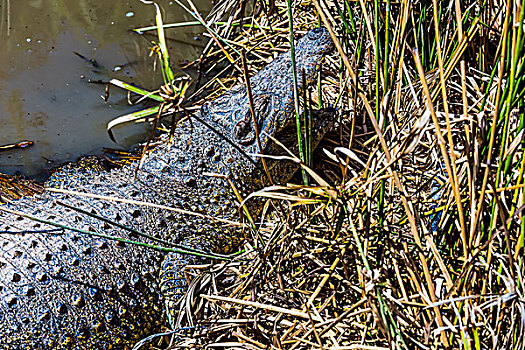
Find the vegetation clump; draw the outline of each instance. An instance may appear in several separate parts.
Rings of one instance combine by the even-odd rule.
[[[264,210],[244,247],[244,253],[231,262],[188,266],[184,269],[192,283],[181,312],[174,342],[179,346],[193,346],[291,349],[306,348],[353,349],[426,349],[449,348],[480,349],[524,349],[525,343],[524,233],[525,235],[523,177],[525,158],[523,138],[525,84],[523,80],[525,9],[519,1],[470,2],[466,1],[364,1],[316,0],[308,1],[222,1],[204,23],[211,40],[200,59],[193,63],[207,73],[218,72],[200,91],[211,90],[218,94],[243,79],[242,57],[245,50],[253,72],[290,47],[290,36],[298,37],[316,25],[330,29],[338,50],[326,60],[316,88],[300,98],[302,110],[335,107],[341,117],[338,126],[311,156],[306,149],[295,157],[305,171],[285,187],[271,187],[251,195],[266,200]],[[184,336],[189,326],[192,336]]]

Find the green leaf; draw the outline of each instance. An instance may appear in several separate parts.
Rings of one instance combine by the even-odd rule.
[[[159,6],[155,3],[154,3],[156,10],[156,18],[157,32],[159,43],[160,52],[163,71],[165,78],[165,83],[168,84],[172,82],[174,78],[174,74],[170,66],[169,61],[169,55],[166,43],[163,23],[161,11]]]
[[[124,82],[117,79],[113,79],[109,82],[116,86],[137,94],[153,99],[159,102],[164,102],[164,100],[161,96],[157,95],[153,92],[148,91],[143,89]]]
[[[158,106],[149,108],[118,117],[108,123],[107,128],[108,133],[110,138],[113,142],[117,142],[116,141],[113,134],[111,129],[116,126],[125,123],[142,119],[154,114],[158,113],[161,106]]]

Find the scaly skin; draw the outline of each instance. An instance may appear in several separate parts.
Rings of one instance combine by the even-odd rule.
[[[170,253],[162,265],[165,255],[154,250],[67,230],[50,232],[54,227],[0,211],[0,283],[0,349],[128,349],[141,337],[157,332],[166,324],[160,284],[170,307],[185,285],[178,275],[179,255]],[[259,157],[252,156],[253,163],[206,125],[194,119],[192,128],[187,123],[177,128],[174,143],[159,147],[149,155],[135,178],[135,165],[108,172],[84,172],[68,167],[56,172],[45,186],[50,187],[155,203],[211,215],[218,218],[238,221],[237,202],[226,179],[207,175],[213,173],[229,175],[244,195],[265,185]],[[152,243],[123,229],[65,207],[60,202],[92,212],[154,236],[189,246],[227,253],[236,247],[241,238],[238,231],[204,217],[113,201],[47,191],[43,194],[8,204],[7,208],[66,225],[107,235]],[[264,134],[274,135],[291,146],[295,138],[285,128],[291,119],[293,89],[290,59],[290,53],[281,56],[250,80],[257,103],[256,113],[262,134],[264,153],[273,154],[279,151]],[[235,87],[232,91],[205,106],[201,118],[235,142],[248,154],[258,152],[247,115],[248,105],[243,87]],[[298,71],[304,70],[308,81],[312,80],[322,58],[333,46],[325,29],[316,29],[298,42],[296,56]],[[289,163],[270,163],[275,182],[286,181],[296,168]],[[320,139],[330,123],[329,119],[317,121],[316,139]]]

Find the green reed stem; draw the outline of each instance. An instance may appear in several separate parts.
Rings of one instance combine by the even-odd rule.
[[[229,261],[231,259],[227,257],[214,255],[209,253],[197,253],[191,248],[189,249],[185,247],[182,249],[172,248],[168,248],[122,238],[103,234],[96,232],[80,229],[48,220],[41,219],[37,217],[19,211],[8,209],[4,207],[0,207],[0,210],[11,214],[20,216],[35,221],[71,231],[111,240],[135,245],[149,248],[164,252],[171,252],[196,256],[206,258]]]
[[[294,43],[293,28],[292,5],[292,0],[287,0],[287,11],[289,24],[290,38],[290,45],[292,66],[293,76],[294,98],[294,105],[296,124],[296,130],[298,142],[299,155],[302,162],[306,161],[304,151],[302,144],[301,137],[301,123],[299,109],[299,93],[298,80],[296,68],[295,52]],[[308,183],[307,172],[302,168],[301,168],[304,185]]]
[[[396,343],[403,345],[405,349],[408,349],[402,334],[398,328],[395,320],[386,303],[380,290],[379,286],[375,286],[375,293],[379,306],[380,315],[382,320],[384,324],[388,329],[392,337]],[[364,266],[368,271],[372,271],[366,255],[365,251],[358,234],[353,221],[350,210],[347,206],[343,206],[348,218],[348,220],[353,237]]]

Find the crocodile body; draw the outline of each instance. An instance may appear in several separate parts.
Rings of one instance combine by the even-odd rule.
[[[187,259],[175,253],[165,254],[152,249],[63,229],[0,211],[0,342],[0,349],[127,349],[142,337],[157,332],[167,325],[163,292],[171,302],[184,286],[176,266]],[[173,143],[160,146],[148,156],[135,177],[135,166],[104,172],[82,172],[69,167],[59,170],[46,182],[47,187],[117,198],[154,203],[206,215],[197,215],[117,201],[49,191],[6,205],[7,209],[20,211],[42,219],[104,235],[148,243],[152,242],[111,224],[69,208],[64,204],[90,212],[157,237],[187,246],[219,252],[230,252],[241,239],[239,231],[225,220],[239,221],[236,198],[225,178],[209,174],[227,174],[244,194],[264,186],[265,177],[256,155],[259,151],[251,135],[253,127],[250,123],[245,88],[239,85],[225,95],[205,105],[198,120],[177,127]],[[285,53],[250,79],[256,103],[256,114],[263,142],[263,153],[275,153],[277,149],[265,134],[273,135],[290,144],[295,138],[286,136],[284,128],[291,119],[293,90],[290,53]],[[298,71],[304,70],[308,82],[313,79],[323,57],[333,46],[326,29],[314,29],[297,42],[296,60]],[[294,165],[269,162],[275,182],[285,181],[293,174]],[[320,137],[327,129],[328,121],[319,120],[316,136]],[[234,142],[236,148],[224,140],[224,135]],[[206,214],[224,221],[211,220]]]

